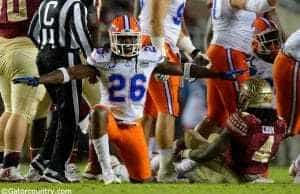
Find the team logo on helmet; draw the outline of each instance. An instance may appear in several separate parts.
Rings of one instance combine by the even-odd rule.
[[[248,108],[268,108],[272,107],[273,97],[272,99],[273,94],[272,89],[269,83],[265,80],[255,78],[257,79],[250,79],[245,82],[242,84],[239,96],[239,107],[241,110],[245,110]]]

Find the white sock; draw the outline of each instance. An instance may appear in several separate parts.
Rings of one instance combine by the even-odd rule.
[[[149,140],[149,149],[148,147],[149,151],[149,157],[152,158],[153,157],[153,153],[156,152],[156,141],[155,137],[150,137]]]
[[[296,159],[294,163],[295,164],[295,168],[298,170],[300,170],[300,154],[299,154]]]
[[[160,170],[165,171],[166,171],[168,166],[169,166],[172,161],[172,157],[173,151],[170,147],[170,149],[162,149],[159,151],[160,157],[160,161],[159,166]]]
[[[151,168],[153,172],[157,172],[159,168],[160,159],[160,155],[158,154],[156,154],[156,156],[155,154],[151,160],[151,164],[150,162],[151,165]]]
[[[113,174],[113,170],[112,170],[110,157],[109,144],[108,135],[106,134],[101,137],[97,139],[92,139],[92,142],[94,146],[101,168],[102,168],[102,172],[104,176]]]
[[[176,172],[181,173],[179,174],[184,173],[192,169],[196,164],[196,162],[190,159],[186,159],[182,160],[179,164],[178,162],[175,166]]]

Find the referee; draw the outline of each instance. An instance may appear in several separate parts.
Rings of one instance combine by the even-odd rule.
[[[87,7],[79,0],[44,0],[41,4],[38,11],[32,21],[29,31],[29,35],[35,43],[39,49],[37,60],[37,66],[41,75],[48,73],[54,70],[58,69],[64,72],[66,68],[75,64],[81,64],[80,57],[80,50],[86,58],[92,51],[92,46],[87,27]],[[30,171],[35,171],[41,175],[43,174],[43,179],[50,182],[68,182],[64,172],[65,170],[65,164],[69,156],[72,149],[75,134],[79,117],[79,107],[78,103],[81,99],[81,80],[69,81],[69,76],[64,76],[64,84],[52,85],[45,85],[50,96],[56,108],[45,139],[41,151],[32,162],[30,166]]]

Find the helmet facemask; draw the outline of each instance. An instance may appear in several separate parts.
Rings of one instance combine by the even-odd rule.
[[[255,34],[254,37],[253,44],[252,42],[254,52],[260,57],[264,60],[272,64],[279,51],[281,47],[282,43],[281,37],[279,31],[275,28],[271,28]]]
[[[139,53],[141,46],[141,33],[139,32],[110,32],[110,44],[112,52],[119,56],[126,57],[133,57],[139,54]]]

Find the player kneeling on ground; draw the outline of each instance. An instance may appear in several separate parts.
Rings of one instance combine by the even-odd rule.
[[[198,170],[196,175],[201,176],[204,172],[198,168],[203,167],[210,168],[210,171],[214,171],[219,168],[226,172],[228,172],[224,166],[225,165],[235,172],[241,182],[264,183],[273,183],[273,180],[267,177],[268,169],[268,164],[277,151],[280,143],[286,136],[286,124],[284,120],[277,117],[276,112],[272,107],[272,90],[267,81],[259,79],[251,79],[242,84],[239,100],[239,110],[231,115],[227,121],[226,128],[224,128],[218,137],[204,149],[204,147],[188,149],[177,151],[176,157],[181,159],[188,158],[198,163],[196,168],[192,168]],[[211,176],[206,182],[215,182],[214,176]],[[219,157],[225,154],[222,161],[218,161]],[[217,179],[222,182],[226,181],[223,176],[223,179]],[[186,143],[191,144],[190,140]],[[203,124],[203,127],[208,127]]]
[[[145,100],[145,95],[147,90],[150,77],[152,72],[157,73],[177,75],[182,75],[186,78],[194,77],[199,78],[203,78],[207,77],[225,79],[232,79],[243,72],[242,70],[231,71],[227,72],[217,72],[192,64],[176,65],[168,63],[158,50],[152,46],[148,46],[142,47],[140,39],[141,35],[137,20],[131,16],[126,15],[117,17],[113,20],[109,30],[110,38],[110,48],[99,48],[93,51],[92,55],[88,60],[89,65],[76,65],[67,69],[61,68],[39,78],[35,77],[25,77],[14,79],[15,83],[25,83],[29,85],[36,86],[40,83],[55,84],[68,82],[73,79],[81,79],[87,77],[94,80],[98,76],[101,81],[101,102],[95,106],[92,116],[92,127],[91,131],[92,141],[101,166],[103,179],[105,184],[116,182],[120,182],[113,173],[111,166],[109,154],[108,139],[117,146],[120,158],[124,161],[129,173],[130,179],[136,182],[143,182],[151,179],[151,173],[147,147],[144,136],[143,130],[139,121],[142,118]]]

